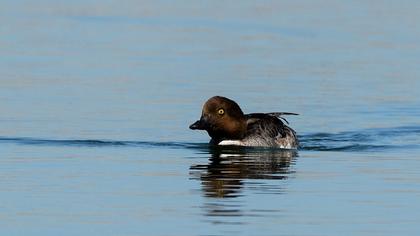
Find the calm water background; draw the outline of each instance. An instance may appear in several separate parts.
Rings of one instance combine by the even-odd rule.
[[[0,215],[0,235],[418,235],[420,231],[420,100],[418,96],[420,89],[420,1],[263,1],[259,2],[191,1],[176,4],[170,1],[77,1],[2,1],[0,9]],[[215,149],[207,147],[207,134],[188,130],[188,125],[199,117],[203,102],[212,95],[223,95],[238,101],[245,112],[289,111],[302,114],[289,120],[300,136],[302,148],[296,153],[271,150]]]

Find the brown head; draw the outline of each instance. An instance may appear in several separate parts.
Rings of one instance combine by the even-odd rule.
[[[190,126],[189,128],[195,130],[206,130],[210,136],[215,140],[231,139],[233,140],[242,139],[245,135],[247,127],[246,120],[242,111],[237,103],[227,98],[219,96],[214,96],[205,103],[203,107],[201,118]]]

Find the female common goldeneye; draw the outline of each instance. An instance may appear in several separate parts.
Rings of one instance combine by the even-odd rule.
[[[206,130],[211,138],[210,144],[223,145],[254,146],[265,147],[275,147],[289,149],[296,149],[298,146],[298,139],[295,131],[283,123],[282,120],[289,124],[281,115],[296,115],[298,114],[285,112],[263,113],[258,113],[244,114],[236,102],[225,97],[218,96],[214,96],[207,101],[203,107],[201,118],[188,128],[195,130]]]

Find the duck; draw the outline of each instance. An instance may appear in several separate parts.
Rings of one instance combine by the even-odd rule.
[[[299,144],[296,132],[285,124],[289,124],[287,120],[282,116],[287,115],[299,115],[295,113],[285,112],[257,113],[244,114],[239,105],[234,101],[228,98],[221,96],[214,96],[207,100],[203,106],[201,118],[188,127],[193,130],[206,130],[211,139],[210,144],[214,145],[229,146],[265,147],[287,149],[297,149]]]

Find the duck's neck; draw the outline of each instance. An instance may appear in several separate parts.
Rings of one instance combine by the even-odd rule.
[[[211,143],[218,143],[224,140],[240,140],[244,138],[246,134],[247,130],[247,124],[245,118],[241,119],[236,119],[226,123],[223,127],[223,129],[209,130],[207,130],[209,135],[212,139]]]

